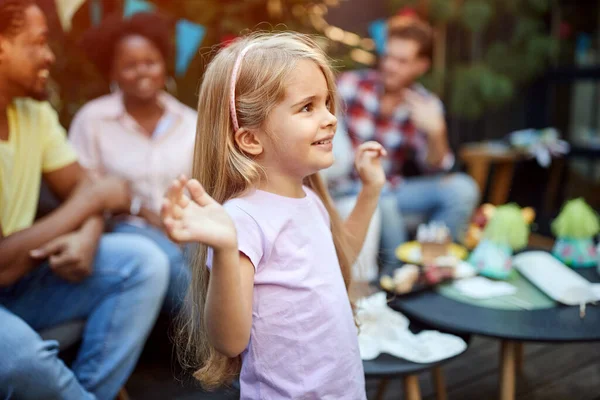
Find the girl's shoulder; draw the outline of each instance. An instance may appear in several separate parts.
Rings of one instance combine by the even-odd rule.
[[[327,226],[330,226],[330,216],[325,205],[322,200],[316,192],[308,186],[304,186],[304,190],[307,195],[316,206],[319,211],[320,216],[322,216]]]

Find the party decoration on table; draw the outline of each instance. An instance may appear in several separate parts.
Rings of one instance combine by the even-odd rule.
[[[427,264],[431,263],[438,257],[447,255],[449,251],[449,246],[452,242],[449,228],[444,223],[433,221],[428,224],[421,224],[418,226],[416,238],[420,245],[421,249],[421,253],[422,263]]]
[[[466,233],[464,241],[465,246],[469,249],[473,249],[477,246],[481,239],[485,228],[495,212],[497,207],[489,203],[484,203],[474,213]],[[525,207],[520,210],[526,223],[529,225],[534,221],[536,214],[535,210],[530,207]]]
[[[568,153],[570,149],[569,144],[565,141],[560,139],[560,136],[557,130],[553,128],[540,129],[542,130],[530,129],[521,130],[512,132],[508,137],[511,146],[528,154],[532,157],[536,159],[539,165],[546,168],[551,164],[552,156],[557,157]]]
[[[572,267],[591,267],[596,266],[597,260],[597,251],[595,247],[593,239],[600,231],[600,225],[597,213],[587,204],[583,198],[577,198],[566,203],[558,216],[552,223],[552,231],[557,238],[552,253],[556,257],[564,263]]]
[[[511,258],[514,251],[524,248],[527,244],[529,235],[529,226],[525,220],[521,208],[515,204],[508,204],[497,207],[491,219],[487,224],[483,233],[481,240],[471,254],[468,260],[478,271],[482,275],[496,279],[506,279],[511,275],[512,269],[512,262]]]

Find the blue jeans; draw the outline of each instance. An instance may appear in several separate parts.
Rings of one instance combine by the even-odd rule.
[[[180,307],[183,301],[191,279],[191,274],[188,261],[189,257],[188,250],[183,249],[175,243],[170,240],[161,230],[151,226],[147,226],[143,227],[125,222],[120,222],[113,227],[113,232],[133,234],[140,235],[150,239],[164,252],[169,260],[170,270],[170,276],[168,289],[163,310],[168,313],[175,313]]]
[[[163,302],[168,282],[168,259],[156,245],[144,238],[122,234],[108,234],[101,238],[95,259],[93,274],[80,283],[72,284],[53,274],[47,264],[43,264],[12,286],[0,290],[0,399],[52,399],[71,400],[94,399],[114,399],[133,370]],[[36,332],[73,320],[87,320],[81,346],[71,370],[57,357],[58,343],[53,340],[43,341]]]
[[[403,181],[395,188],[387,188],[383,190],[379,203],[382,221],[380,248],[380,257],[384,270],[397,267],[398,261],[395,255],[395,250],[398,245],[408,240],[408,234],[404,216],[415,214],[424,216],[426,220],[444,222],[449,228],[454,240],[461,241],[468,225],[471,216],[479,200],[480,194],[476,183],[470,176],[460,173],[409,178]],[[358,193],[359,185],[354,188],[354,193]]]

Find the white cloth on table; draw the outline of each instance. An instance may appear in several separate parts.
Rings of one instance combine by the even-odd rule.
[[[502,296],[514,295],[517,291],[517,288],[513,285],[509,283],[500,281],[494,281],[481,276],[474,277],[455,281],[452,285],[463,294],[474,299],[487,299]]]
[[[357,316],[359,323],[359,347],[362,360],[368,360],[375,359],[380,353],[386,353],[416,363],[433,363],[456,356],[466,350],[467,346],[464,340],[456,336],[435,331],[423,331],[417,334],[412,333],[409,329],[409,320],[402,314],[393,310],[387,306],[386,296],[384,292],[380,292],[357,301]]]

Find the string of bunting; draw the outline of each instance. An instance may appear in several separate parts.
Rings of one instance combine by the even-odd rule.
[[[179,19],[176,23],[176,60],[175,65],[176,75],[181,76],[186,73],[190,63],[198,51],[198,49],[206,33],[205,27],[185,19]],[[72,18],[79,8],[84,4],[86,0],[55,0],[57,13],[64,31],[69,32],[72,26]],[[151,12],[156,10],[155,5],[145,0],[125,0],[123,10],[123,17],[128,18],[137,13],[142,12]],[[99,24],[102,18],[103,9],[101,0],[89,0],[91,24],[95,25]]]

